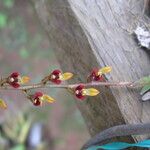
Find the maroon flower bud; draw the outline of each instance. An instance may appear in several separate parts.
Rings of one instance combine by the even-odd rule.
[[[51,74],[47,76],[43,79],[42,78],[42,82],[44,85],[49,81],[50,81],[56,84],[61,84],[62,81],[65,81],[70,79],[71,77],[72,79],[73,74],[69,72],[62,73],[61,71],[57,69],[58,70],[54,70]]]
[[[37,92],[33,95],[32,96],[32,103],[36,106],[41,106],[42,104],[41,98],[43,95],[43,93],[41,92]]]
[[[54,70],[50,75],[50,81],[56,84],[60,84],[61,82],[60,75],[61,77],[61,71],[59,70]]]
[[[103,75],[111,72],[112,68],[109,66],[105,66],[107,67],[104,67],[100,69],[93,69],[89,77],[88,76],[88,81],[91,81],[89,82],[94,81],[98,81],[105,82],[105,79]]]
[[[19,73],[17,72],[15,72],[11,74],[8,78],[8,79],[7,83],[13,87],[15,88],[19,88],[20,87],[19,80]]]
[[[76,87],[75,90],[75,94],[77,98],[83,100],[85,97],[83,94],[84,85],[80,85]]]
[[[92,81],[104,81],[104,78],[102,74],[99,74],[99,69],[93,69],[89,77],[89,80]]]

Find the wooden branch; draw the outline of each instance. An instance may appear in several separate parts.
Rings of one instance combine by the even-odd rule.
[[[125,87],[134,88],[134,86],[132,86],[132,83],[134,82],[90,82],[92,83],[87,83],[71,84],[62,84],[58,85],[48,84],[43,85],[42,83],[30,85],[23,85],[18,88],[14,88],[9,85],[3,86],[0,87],[0,90],[27,90],[39,88],[74,88],[81,84],[85,86],[85,87],[100,86],[104,86],[119,87]]]

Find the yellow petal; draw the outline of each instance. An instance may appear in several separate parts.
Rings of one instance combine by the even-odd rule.
[[[62,80],[67,80],[73,77],[73,74],[68,72],[65,73],[60,76],[61,81]]]
[[[24,76],[22,77],[21,78],[21,84],[25,84],[29,82],[30,78],[28,76]]]
[[[42,96],[43,100],[44,100],[49,103],[52,103],[56,100],[54,99],[48,95],[44,95]]]
[[[1,99],[0,100],[0,108],[5,109],[7,108],[7,106],[5,102]]]
[[[82,93],[83,91],[83,95],[91,96],[95,96],[99,94],[99,91],[97,89],[93,88],[88,88],[90,89],[83,89]]]
[[[111,72],[112,68],[109,66],[105,67],[104,67],[99,70],[99,73],[102,74],[108,73]]]

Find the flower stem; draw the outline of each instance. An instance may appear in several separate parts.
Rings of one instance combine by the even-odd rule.
[[[41,83],[29,85],[24,85],[23,87],[23,85],[18,88],[14,88],[6,85],[7,86],[4,86],[0,87],[0,90],[27,90],[41,88],[74,88],[81,84],[85,86],[85,87],[98,86],[103,86],[118,87],[125,87],[134,88],[136,87],[132,84],[135,82],[93,82],[89,83],[85,83],[71,84],[63,84],[59,85],[51,84],[46,84],[44,85]],[[135,86],[137,87],[141,86],[139,85],[140,86]]]

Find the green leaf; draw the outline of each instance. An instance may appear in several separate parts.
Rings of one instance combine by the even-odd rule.
[[[140,93],[142,95],[148,91],[150,90],[150,85],[145,85],[142,89]]]
[[[0,12],[0,28],[4,28],[7,24],[7,15],[5,14]]]
[[[18,145],[10,149],[11,150],[25,150],[25,146],[23,144],[19,144],[21,145]]]
[[[145,76],[147,77],[144,77],[134,82],[132,85],[135,87],[137,86],[138,87],[142,87],[148,85],[150,85],[150,76]]]
[[[22,126],[22,128],[18,136],[18,142],[20,143],[24,143],[27,137],[29,130],[31,126],[32,121],[31,121],[30,117]]]
[[[20,55],[23,59],[27,59],[29,56],[29,54],[26,48],[23,47],[20,51]]]
[[[14,5],[14,0],[3,0],[3,2],[4,6],[8,8],[12,8]]]
[[[150,76],[147,76],[142,78],[138,81],[142,84],[150,84]]]

